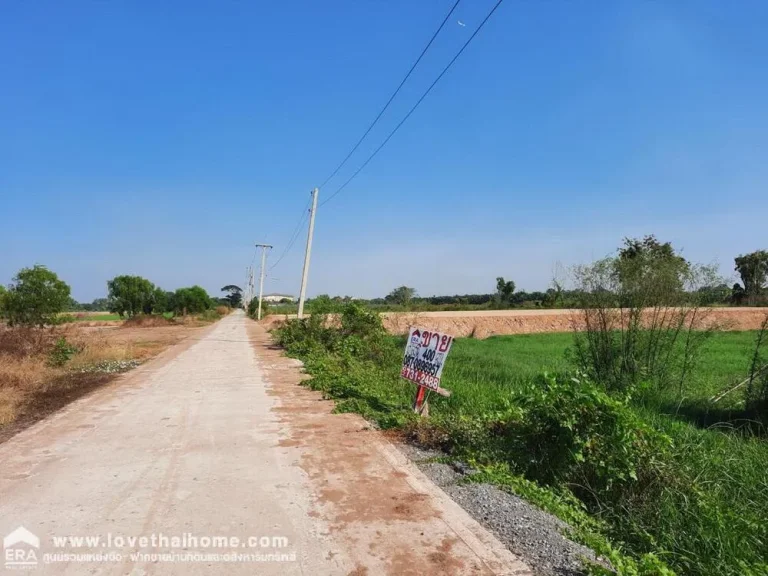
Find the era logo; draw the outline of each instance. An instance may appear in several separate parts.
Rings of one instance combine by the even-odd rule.
[[[38,564],[37,553],[40,546],[39,538],[22,526],[15,530],[3,539],[5,568],[10,569],[29,569],[33,568]]]

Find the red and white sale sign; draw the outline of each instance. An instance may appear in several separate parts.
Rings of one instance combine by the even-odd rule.
[[[410,327],[401,372],[401,377],[432,390],[437,390],[440,386],[440,380],[444,364],[453,342],[453,337],[439,332]]]

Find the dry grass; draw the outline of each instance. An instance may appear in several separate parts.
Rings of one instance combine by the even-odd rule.
[[[144,362],[197,331],[194,327],[166,323],[154,328],[141,323],[139,327],[87,327],[71,324],[41,330],[20,328],[8,329],[0,326],[0,441],[96,388],[115,378],[117,374],[89,373],[80,372],[85,368],[109,361],[140,360]],[[78,351],[63,368],[50,365],[50,354],[57,340],[62,337]]]

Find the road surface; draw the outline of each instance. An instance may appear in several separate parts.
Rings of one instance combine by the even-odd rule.
[[[0,537],[5,537],[3,563],[31,569],[30,574],[257,574],[274,575],[530,574],[529,569],[442,493],[381,436],[356,415],[331,415],[332,404],[297,384],[302,377],[298,367],[272,347],[264,330],[237,312],[110,385],[82,399],[0,445]]]

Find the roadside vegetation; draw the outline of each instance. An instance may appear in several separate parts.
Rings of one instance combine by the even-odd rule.
[[[420,419],[410,410],[416,387],[398,378],[404,339],[387,335],[377,314],[360,302],[314,307],[311,317],[287,322],[275,331],[276,340],[291,355],[302,359],[311,378],[308,385],[337,400],[337,411],[358,413],[417,442],[469,463],[480,472],[467,478],[494,483],[525,498],[565,520],[571,527],[571,537],[592,547],[622,575],[675,574],[753,576],[768,574],[768,432],[768,318],[761,331],[731,333],[705,322],[709,292],[722,283],[711,268],[687,262],[668,244],[651,237],[625,241],[615,256],[573,271],[580,311],[588,328],[580,333],[496,337],[485,341],[458,339],[445,368],[442,385],[453,393],[449,398],[430,396],[430,417]],[[608,574],[604,567],[585,564],[585,573]],[[499,292],[510,291],[506,281],[498,280]],[[340,314],[330,323],[328,312]]]
[[[189,335],[191,329],[217,320],[230,312],[229,300],[212,299],[199,285],[166,293],[147,280],[136,276],[119,276],[108,283],[108,298],[97,301],[86,310],[71,299],[69,285],[44,266],[37,265],[19,271],[8,288],[0,286],[0,442],[21,428],[39,419],[91,390],[108,382],[118,374],[133,368]]]

